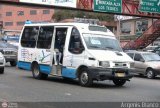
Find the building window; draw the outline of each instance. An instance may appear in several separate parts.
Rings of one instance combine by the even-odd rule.
[[[50,14],[50,10],[43,10],[43,14]]]
[[[23,21],[19,22],[17,22],[17,26],[21,26],[25,24],[25,22]]]
[[[13,24],[13,22],[5,22],[5,26],[12,26]]]
[[[19,16],[23,16],[24,15],[24,11],[18,11],[17,14]]]
[[[6,16],[12,16],[12,12],[6,12]]]
[[[136,21],[136,27],[135,31],[136,29],[135,34],[140,36],[142,33],[148,29],[148,20],[139,20],[141,21]]]
[[[35,10],[31,10],[30,13],[30,15],[36,15],[37,13],[37,11]]]
[[[120,34],[125,35],[131,34],[132,29],[131,28],[131,24],[132,26],[131,22],[121,22],[120,25]]]

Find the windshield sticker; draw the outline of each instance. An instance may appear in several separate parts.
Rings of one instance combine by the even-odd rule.
[[[101,42],[99,40],[91,39],[91,43],[94,44],[102,45],[101,44]]]

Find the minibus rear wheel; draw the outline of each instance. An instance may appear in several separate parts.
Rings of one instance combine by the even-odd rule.
[[[126,82],[126,80],[122,79],[113,79],[113,83],[117,86],[123,86]]]
[[[93,81],[93,79],[92,79],[88,69],[86,68],[82,68],[84,69],[81,69],[79,76],[79,82],[81,86],[83,86],[88,87],[92,85]]]
[[[48,74],[41,73],[39,67],[40,66],[36,63],[34,63],[32,67],[32,74],[35,79],[47,79],[48,75]]]

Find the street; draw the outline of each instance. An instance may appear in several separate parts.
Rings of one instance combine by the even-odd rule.
[[[155,79],[150,79],[138,77],[134,77],[131,81],[126,83],[123,87],[116,87],[111,81],[95,82],[93,86],[88,88],[80,86],[77,81],[66,81],[60,78],[55,78],[51,76],[46,80],[37,80],[33,78],[31,72],[24,70],[19,69],[15,67],[10,67],[8,64],[5,68],[5,73],[0,75],[0,100],[6,100],[10,102],[124,102],[134,102],[141,101],[145,102],[147,101],[152,102],[159,101],[160,99],[160,92],[159,94],[160,86],[160,78],[158,77]]]

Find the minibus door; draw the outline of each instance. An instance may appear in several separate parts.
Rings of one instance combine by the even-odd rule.
[[[73,76],[71,77],[74,77],[74,72],[77,72],[73,70],[77,69],[76,68],[82,64],[83,64],[84,60],[85,51],[84,50],[84,46],[83,46],[81,37],[79,32],[77,28],[73,27],[69,36],[68,41],[69,41],[67,46],[68,46],[66,50],[65,51],[63,63],[65,64],[63,64],[68,70],[69,71],[70,71],[68,75],[72,75],[70,76],[69,77]]]
[[[53,51],[53,60],[52,65],[53,63],[52,67],[52,71],[51,73],[52,75],[61,76],[62,67],[63,57],[63,52],[66,38],[67,32],[67,27],[55,27],[55,32],[53,46],[54,46]]]

